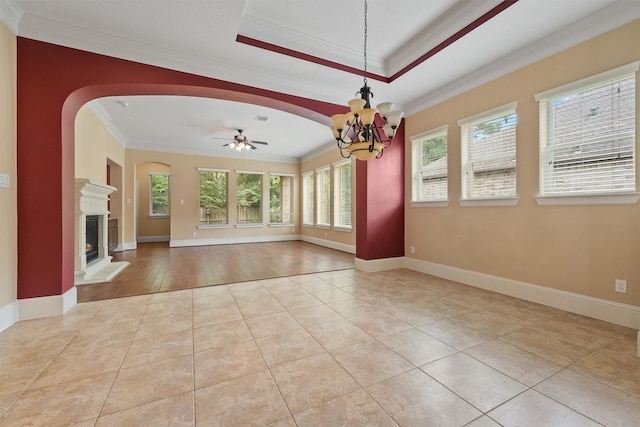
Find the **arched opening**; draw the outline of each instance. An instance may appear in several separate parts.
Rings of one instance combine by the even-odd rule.
[[[17,121],[18,137],[17,149],[18,165],[18,299],[58,296],[52,300],[41,300],[42,304],[56,307],[36,310],[41,313],[59,314],[75,304],[74,283],[74,184],[75,176],[74,153],[74,119],[80,108],[91,99],[109,96],[158,94],[197,96],[232,100],[263,105],[289,112],[329,125],[329,116],[342,107],[333,104],[137,63],[18,37],[18,65],[20,72],[17,85],[18,109]],[[384,157],[380,162],[358,164],[357,250],[363,254],[357,257],[368,259],[399,256],[403,254],[403,148],[396,155]],[[394,237],[383,244],[374,241],[378,234],[368,234],[366,228],[373,224],[384,224],[385,233]],[[375,187],[377,195],[369,195],[368,187]],[[381,248],[372,251],[366,248]]]

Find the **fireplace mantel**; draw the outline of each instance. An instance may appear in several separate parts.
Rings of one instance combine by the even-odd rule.
[[[108,202],[110,194],[118,190],[114,187],[96,183],[88,179],[76,178],[75,183],[75,240],[76,244],[74,261],[75,275],[75,284],[78,285],[108,282],[130,264],[127,262],[111,262],[112,257],[108,255]],[[87,265],[86,258],[86,218],[89,214],[99,216],[98,235],[98,258]]]

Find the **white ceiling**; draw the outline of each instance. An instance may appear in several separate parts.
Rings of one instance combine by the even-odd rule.
[[[21,36],[190,73],[342,105],[363,85],[361,76],[235,41],[238,35],[355,68],[363,68],[363,0],[343,0],[0,0],[0,19]],[[400,105],[408,115],[640,17],[640,0],[521,0],[390,83],[369,79],[375,103],[390,100]],[[286,113],[259,106],[199,98],[155,97],[121,97],[94,101],[92,106],[126,147],[231,157],[241,155],[223,147],[241,127],[249,138],[270,143],[243,155],[248,158],[296,161],[332,143],[331,133],[324,125]],[[503,0],[368,0],[368,70],[388,78],[499,4]],[[268,116],[268,121],[255,121],[256,116]]]

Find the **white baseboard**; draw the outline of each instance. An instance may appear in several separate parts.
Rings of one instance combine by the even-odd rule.
[[[169,242],[170,240],[170,236],[138,236],[136,239],[138,243],[161,242]]]
[[[137,242],[124,242],[126,243],[118,244],[118,245],[115,250],[116,252],[120,252],[129,250],[133,250],[137,249]]]
[[[405,267],[405,257],[397,257],[395,258],[390,258],[371,260],[365,260],[357,258],[355,260],[355,268],[360,271],[368,273],[376,272],[395,269],[401,268]]]
[[[325,247],[326,247],[344,252],[354,254],[356,253],[355,245],[349,245],[329,240],[321,239],[313,237],[307,236],[300,236],[299,240]]]
[[[171,240],[169,244],[170,247],[184,247],[199,246],[222,245],[231,244],[254,243],[285,241],[291,241],[300,240],[300,235],[276,235],[274,236],[253,236],[228,238],[206,239]]]
[[[424,261],[409,258],[405,258],[405,268],[444,278],[476,287],[519,298],[525,300],[583,315],[612,323],[640,330],[640,307],[587,296],[514,280]],[[640,355],[640,341],[638,350]]]
[[[75,286],[62,295],[49,296],[23,299],[18,300],[18,312],[20,321],[38,318],[61,315],[65,313],[70,309],[77,304],[77,291]]]
[[[18,301],[13,301],[0,308],[0,332],[10,327],[19,320],[18,305]]]

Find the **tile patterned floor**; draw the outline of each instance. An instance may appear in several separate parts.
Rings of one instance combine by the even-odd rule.
[[[407,270],[366,274],[352,270],[336,271],[82,303],[63,316],[20,322],[0,333],[0,426],[253,426],[500,426],[640,426],[640,358],[635,356],[636,331]]]

